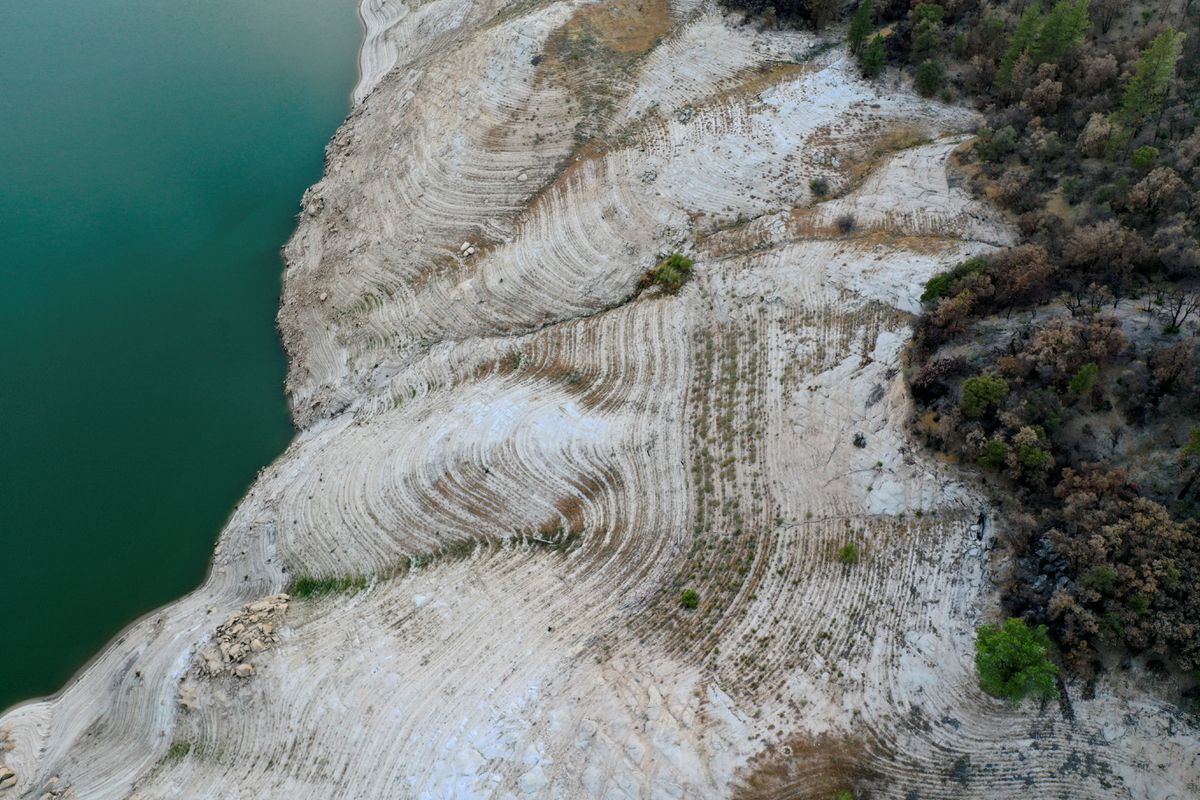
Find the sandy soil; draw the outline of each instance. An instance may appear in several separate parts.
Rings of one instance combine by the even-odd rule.
[[[923,280],[964,257],[1012,241],[1003,220],[947,183],[946,158],[977,122],[966,110],[921,100],[901,85],[862,82],[842,52],[805,34],[757,31],[701,2],[543,2],[362,0],[367,33],[357,107],[328,148],[326,176],[306,194],[299,228],[289,245],[280,328],[291,361],[287,387],[300,432],[288,452],[261,474],[223,532],[204,587],[130,627],[55,698],[14,708],[0,722],[0,796],[105,798],[826,797],[845,787],[876,797],[965,798],[1183,798],[1200,796],[1200,739],[1138,673],[1111,677],[1088,700],[1069,682],[1067,703],[1015,709],[980,693],[970,665],[974,627],[994,612],[989,557],[997,527],[975,490],[906,439],[901,353]],[[642,274],[675,249],[695,258],[695,275],[676,296],[638,289]],[[320,597],[281,597],[296,576],[361,577],[362,586]],[[834,551],[851,540],[863,548],[859,564],[838,564]],[[818,203],[807,187],[815,176],[828,180],[833,196]],[[683,587],[699,593],[696,610],[680,607]]]

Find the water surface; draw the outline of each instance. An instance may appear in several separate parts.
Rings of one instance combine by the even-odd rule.
[[[292,435],[282,392],[284,362],[274,330],[280,271],[279,249],[291,232],[300,194],[320,175],[323,146],[348,110],[360,33],[353,0],[0,0],[0,424],[0,707],[54,690],[131,619],[192,589],[204,575],[217,532],[256,472],[280,452]]]

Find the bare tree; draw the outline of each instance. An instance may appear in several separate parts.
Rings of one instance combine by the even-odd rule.
[[[1166,330],[1174,332],[1180,330],[1190,317],[1200,310],[1200,294],[1190,292],[1178,287],[1173,287],[1162,293],[1162,304],[1159,309],[1160,318],[1164,320]]]

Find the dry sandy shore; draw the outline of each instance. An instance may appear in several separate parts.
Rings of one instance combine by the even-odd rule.
[[[1014,709],[979,693],[971,668],[972,630],[992,612],[989,553],[998,521],[976,525],[983,503],[974,490],[905,439],[901,351],[922,280],[962,258],[1010,240],[1004,223],[947,182],[946,159],[976,121],[962,109],[920,100],[901,87],[860,81],[839,48],[822,50],[811,36],[741,27],[701,1],[542,2],[362,0],[367,33],[357,107],[329,147],[325,178],[309,191],[291,244],[279,325],[290,357],[289,393],[300,432],[287,452],[261,475],[224,529],[205,585],[126,630],[56,698],[14,708],[0,722],[0,797],[56,798],[825,797],[849,785],[878,798],[1192,798],[1200,796],[1200,738],[1133,672],[1103,680],[1090,700],[1068,683],[1069,704]],[[638,290],[639,277],[663,255],[678,249],[696,258],[695,277],[674,297]],[[363,576],[366,587],[314,599],[280,596],[295,576]],[[846,568],[832,554],[847,540],[862,545],[863,560]],[[807,187],[815,176],[828,179],[834,198],[818,203]],[[679,607],[684,586],[699,592],[698,609]]]

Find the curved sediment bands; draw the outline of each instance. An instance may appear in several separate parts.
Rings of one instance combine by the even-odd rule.
[[[280,327],[290,358],[288,389],[300,433],[286,453],[261,474],[221,535],[211,575],[200,590],[131,626],[58,697],[11,710],[0,762],[15,772],[17,798],[71,790],[82,798],[825,797],[852,784],[882,796],[1024,798],[1033,789],[1064,797],[1186,797],[1197,793],[1199,739],[1133,675],[1106,678],[1088,701],[1070,684],[1073,711],[1009,707],[978,692],[971,667],[972,631],[991,609],[989,553],[999,519],[979,530],[980,496],[906,439],[901,352],[924,280],[966,257],[1012,241],[1001,219],[947,182],[946,161],[975,121],[969,113],[862,80],[837,49],[822,52],[812,35],[756,30],[701,2],[520,3],[364,1],[363,101],[333,141],[324,178],[308,192],[288,260]],[[694,277],[674,296],[639,285],[645,271],[675,249],[695,258]],[[254,619],[247,605],[287,589],[304,576],[284,612]],[[833,555],[847,541],[862,547],[860,563],[844,566]],[[834,196],[817,203],[808,184],[823,176]],[[697,609],[680,607],[682,588],[698,592]],[[224,665],[219,646],[232,640],[241,649]]]

